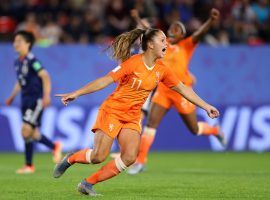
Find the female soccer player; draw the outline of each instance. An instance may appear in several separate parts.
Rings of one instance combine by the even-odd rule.
[[[93,164],[97,164],[103,162],[109,154],[114,138],[117,138],[120,148],[120,156],[109,162],[102,167],[96,172],[85,179],[78,185],[78,191],[83,194],[87,195],[96,196],[97,194],[93,189],[93,185],[111,178],[117,175],[135,162],[138,152],[140,142],[141,122],[141,108],[149,94],[156,86],[160,82],[179,93],[192,102],[202,108],[208,113],[209,117],[214,118],[219,116],[218,110],[205,102],[196,95],[191,88],[187,87],[179,81],[169,68],[158,59],[164,57],[167,46],[166,37],[162,31],[157,29],[150,29],[146,30],[138,29],[133,30],[119,35],[112,44],[113,56],[117,61],[124,61],[108,74],[90,83],[78,90],[67,94],[58,94],[63,104],[66,105],[80,96],[94,92],[102,89],[114,82],[118,82],[118,86],[114,92],[105,100],[101,106],[95,123],[91,131],[95,132],[93,149],[84,149],[74,153],[67,154],[61,162],[55,166],[53,176],[56,178],[60,177],[69,167],[76,163]],[[142,35],[142,50],[145,52],[130,57],[130,48],[134,41]]]
[[[172,106],[174,106],[188,128],[193,134],[198,135],[210,136],[211,135],[215,136],[224,146],[225,144],[224,136],[219,126],[211,126],[205,122],[197,122],[196,109],[195,105],[188,101],[181,95],[167,87],[162,83],[160,83],[152,99],[152,103],[149,111],[149,115],[142,136],[138,157],[136,163],[128,169],[128,173],[133,175],[143,171],[147,158],[148,153],[155,137],[157,127],[164,116]],[[178,21],[174,22],[170,27],[168,31],[169,43],[166,54],[163,60],[166,65],[170,67],[179,80],[183,82],[187,86],[191,88],[194,82],[194,78],[190,72],[188,66],[194,51],[198,43],[203,36],[209,29],[213,23],[217,21],[220,15],[218,10],[212,9],[208,20],[195,32],[189,37],[185,39],[184,38],[186,34],[186,30],[183,24]],[[137,11],[133,10],[131,14],[134,19],[145,28],[149,28],[140,18]]]
[[[34,36],[31,32],[23,31],[19,31],[15,34],[14,43],[13,43],[15,51],[19,54],[19,58],[15,60],[15,68],[17,75],[17,79],[18,79],[10,96],[6,101],[6,105],[11,105],[14,99],[20,90],[22,94],[21,103],[22,114],[23,116],[22,135],[25,142],[25,165],[21,168],[16,171],[16,173],[21,174],[25,174],[34,173],[35,169],[32,163],[33,151],[33,141],[39,142],[45,145],[52,150],[54,162],[58,163],[61,159],[61,145],[58,141],[54,143],[50,140],[44,135],[39,132],[39,128],[41,124],[41,118],[44,107],[47,107],[50,103],[50,97],[51,85],[50,78],[47,72],[43,67],[36,57],[30,52],[35,40]]]

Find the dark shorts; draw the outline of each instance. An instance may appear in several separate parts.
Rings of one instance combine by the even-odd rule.
[[[22,105],[22,112],[23,122],[28,124],[32,126],[33,128],[38,127],[40,127],[41,123],[41,121],[43,110],[43,106],[42,99],[36,99],[35,101],[29,102],[26,103]]]

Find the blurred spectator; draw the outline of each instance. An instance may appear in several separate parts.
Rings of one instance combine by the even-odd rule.
[[[41,28],[39,24],[37,23],[36,14],[31,12],[27,14],[26,17],[25,21],[21,22],[17,27],[17,31],[20,30],[25,30],[33,33],[37,41],[41,40],[42,38],[41,32]],[[31,2],[30,0],[29,2]]]
[[[258,2],[256,2],[252,5],[252,9],[256,16],[257,21],[261,24],[266,22],[268,21],[270,16],[270,12],[269,5],[267,5],[267,0],[258,0]]]
[[[0,7],[0,41],[11,41],[14,30],[23,29],[32,31],[41,43],[51,44],[64,43],[92,43],[109,41],[115,36],[130,29],[134,25],[129,13],[131,9],[136,8],[139,12],[140,16],[155,23],[156,27],[166,31],[169,24],[176,20],[181,20],[186,26],[188,34],[199,27],[207,17],[209,12],[212,7],[219,9],[221,13],[221,19],[219,23],[209,31],[205,38],[205,43],[213,45],[227,45],[230,43],[241,43],[256,44],[269,43],[270,27],[270,15],[269,0],[165,0],[64,0],[1,0]]]
[[[152,0],[135,0],[134,5],[129,9],[134,9],[138,10],[139,14],[142,18],[151,18],[156,17],[157,13],[157,11],[154,4]]]
[[[63,28],[63,27],[67,26],[69,22],[69,18],[67,14],[64,12],[62,11],[58,13],[56,18],[56,22],[59,26]]]
[[[215,27],[211,29],[207,35],[206,33],[205,40],[206,43],[211,45],[212,46],[228,46],[230,43],[229,35],[227,31],[223,29],[216,29],[216,27]]]
[[[234,19],[233,24],[233,35],[232,35],[234,42],[241,43],[246,43],[250,37],[256,37],[257,35],[257,30],[255,24],[256,17],[255,13],[251,7],[249,0],[238,0],[235,4],[232,9],[232,15]]]
[[[259,37],[262,38],[265,42],[269,42],[270,41],[269,37],[270,33],[270,8],[268,3],[267,0],[258,0],[258,2],[254,2],[254,3],[252,6],[252,8],[256,16],[258,32],[259,32]]]
[[[164,30],[168,30],[168,29],[170,25],[171,24],[175,21],[179,21],[177,20],[181,21],[181,18],[179,10],[175,9],[172,9],[170,12],[166,13],[164,17],[164,21],[161,22],[161,28]]]
[[[46,21],[44,26],[43,26],[41,30],[41,35],[42,33],[43,38],[47,40],[48,44],[55,44],[59,43],[60,38],[62,34],[62,30],[58,24],[56,24],[55,20],[54,22],[51,15],[48,15],[48,17]]]
[[[105,17],[107,24],[107,32],[109,36],[116,36],[128,30],[130,26],[130,21],[129,12],[126,8],[123,2],[123,0],[113,0],[109,1],[107,6],[106,8]]]
[[[44,6],[43,11],[50,14],[52,18],[52,20],[56,20],[58,13],[60,13],[62,10],[60,2],[62,0],[47,0],[45,1],[44,2]]]
[[[104,11],[106,3],[105,4],[104,0],[88,0],[86,3],[85,9],[86,7],[86,13],[90,13],[89,12],[93,15],[100,20],[102,20],[104,15]]]
[[[74,43],[79,41],[80,37],[81,37],[82,31],[84,28],[84,26],[80,16],[78,15],[72,15],[70,18],[70,23],[67,24],[64,28],[65,33],[63,33],[67,36],[68,40],[64,40],[64,42],[70,43]]]
[[[220,19],[211,27],[209,31],[206,35],[205,38],[205,42],[213,46],[226,46],[230,44],[230,34],[232,31],[231,27],[232,23],[231,11],[232,5],[233,5],[231,1],[225,0],[214,0],[212,5],[208,5],[203,9],[207,10],[205,12],[212,7],[213,7],[217,8],[220,12]],[[195,5],[196,6],[194,7],[199,6],[201,5]]]
[[[0,34],[9,34],[14,32],[15,28],[16,24],[15,26],[15,22],[11,17],[7,16],[3,16],[1,17],[0,18]]]
[[[12,39],[13,33],[15,29],[16,24],[15,23],[15,22],[11,17],[7,16],[0,16],[0,37],[1,37],[3,41],[11,41]]]
[[[84,26],[84,31],[88,38],[89,42],[93,42],[97,43],[103,36],[104,38],[104,26],[105,26],[103,21],[96,13],[89,11],[87,11],[84,16],[84,21],[85,25]]]
[[[184,23],[186,23],[193,18],[194,12],[193,13],[194,4],[194,0],[176,0],[176,4],[174,6],[179,10],[181,17],[181,21]]]
[[[83,9],[83,8],[85,4],[85,0],[68,0],[69,4],[73,9],[78,11],[82,9]]]

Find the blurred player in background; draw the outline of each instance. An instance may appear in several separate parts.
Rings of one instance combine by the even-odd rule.
[[[148,118],[147,119],[146,126],[143,131],[139,153],[136,163],[127,170],[128,174],[136,174],[143,171],[147,158],[148,153],[154,140],[157,128],[161,120],[171,107],[174,106],[188,128],[194,135],[214,136],[225,146],[225,142],[224,135],[219,126],[212,126],[205,122],[197,122],[196,109],[195,105],[176,92],[171,90],[163,84],[160,83],[152,99]],[[189,63],[192,57],[194,51],[197,45],[204,35],[209,29],[219,18],[220,13],[217,9],[212,9],[208,20],[195,32],[189,37],[185,38],[186,34],[186,30],[184,25],[181,22],[177,21],[171,24],[168,31],[168,46],[166,54],[163,60],[164,64],[171,68],[175,75],[188,87],[192,87],[196,79],[189,71]],[[139,24],[146,29],[149,28],[149,24],[145,20],[141,20],[137,10],[132,10],[131,15],[135,20]]]
[[[99,110],[97,118],[92,131],[95,132],[93,149],[84,149],[74,153],[67,154],[63,160],[55,167],[53,175],[56,178],[60,177],[69,167],[76,163],[91,164],[97,164],[103,162],[109,154],[114,139],[117,138],[120,148],[121,153],[119,157],[110,161],[93,174],[78,184],[78,191],[83,194],[97,197],[97,193],[93,190],[93,185],[111,178],[117,175],[135,162],[138,152],[140,142],[141,124],[141,109],[149,94],[157,85],[159,82],[163,82],[167,87],[174,90],[205,110],[211,118],[218,117],[218,110],[205,102],[197,96],[191,88],[186,86],[180,82],[169,68],[158,59],[164,57],[167,46],[166,37],[162,31],[157,29],[150,29],[146,30],[140,29],[133,30],[119,35],[112,44],[113,57],[122,63],[108,74],[69,94],[61,94],[55,95],[62,97],[62,103],[66,105],[80,96],[100,90],[115,82],[119,82],[118,86],[112,94],[104,101]],[[142,42],[141,42],[143,53],[132,56],[130,50],[133,43],[142,35]]]
[[[44,135],[40,133],[39,128],[41,124],[41,120],[43,109],[49,105],[51,100],[50,98],[51,86],[50,78],[48,73],[34,55],[30,52],[35,40],[34,36],[31,32],[23,31],[18,31],[15,35],[14,41],[13,45],[15,50],[19,56],[15,61],[15,68],[17,75],[17,81],[12,92],[10,97],[6,101],[6,105],[11,105],[18,92],[21,91],[21,106],[23,118],[23,123],[21,132],[25,143],[25,165],[21,168],[16,171],[16,173],[21,174],[35,173],[35,168],[32,162],[33,154],[33,141],[35,141],[43,144],[52,150],[54,162],[58,163],[61,159],[61,145],[58,141],[54,143],[50,140]]]

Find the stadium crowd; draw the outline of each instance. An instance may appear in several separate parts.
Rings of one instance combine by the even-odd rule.
[[[134,8],[138,10],[141,17],[148,18],[152,25],[166,31],[169,25],[176,20],[181,20],[186,26],[188,33],[190,33],[197,29],[207,18],[212,7],[219,9],[221,13],[221,18],[204,38],[204,43],[214,45],[245,44],[256,45],[270,43],[270,9],[268,0],[1,0],[0,9],[0,41],[11,41],[14,31],[23,29],[32,31],[35,35],[40,45],[48,45],[60,43],[79,43],[83,44],[92,43],[105,43],[109,41],[115,36],[134,27],[136,23],[132,19],[130,15],[130,10]]]

